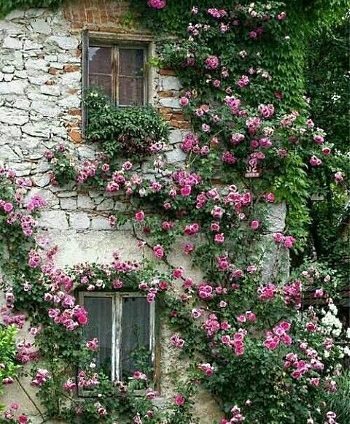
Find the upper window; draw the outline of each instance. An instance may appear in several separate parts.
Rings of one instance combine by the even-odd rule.
[[[98,356],[96,365],[98,369],[103,370],[105,374],[110,376],[112,380],[128,380],[136,370],[146,373],[153,369],[155,353],[155,312],[154,303],[150,304],[145,297],[137,293],[123,292],[114,293],[106,292],[79,292],[80,301],[88,311],[89,321],[85,328],[85,336],[89,341],[96,337],[99,342]]]
[[[104,45],[90,41],[88,48],[88,85],[92,87],[96,86],[100,88],[114,101],[117,106],[142,105],[146,103],[147,94],[145,72],[145,65],[147,53],[145,46],[139,45]]]

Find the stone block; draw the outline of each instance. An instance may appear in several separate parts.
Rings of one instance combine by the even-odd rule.
[[[43,210],[39,219],[38,225],[43,228],[54,229],[58,229],[63,230],[68,229],[68,222],[65,211],[55,210]]]
[[[39,43],[34,42],[28,39],[27,38],[24,42],[23,50],[38,50],[40,51],[43,47],[43,45]]]
[[[65,95],[65,97],[58,101],[58,105],[62,108],[80,108],[81,102],[81,97],[77,95]]]
[[[41,122],[36,122],[34,123],[30,122],[24,125],[22,128],[23,133],[36,137],[43,137],[47,138],[50,136],[51,132],[51,126],[49,121],[39,121]]]
[[[178,79],[179,78],[177,78],[173,76],[164,76],[166,77],[162,77],[159,82],[160,87],[160,91],[164,91],[173,90],[178,91],[181,89],[181,85]]]
[[[184,161],[186,158],[186,153],[179,149],[175,149],[171,151],[165,153],[167,163],[176,163]]]
[[[44,34],[46,35],[50,34],[51,30],[51,29],[50,25],[46,19],[42,18],[35,18],[37,19],[33,19],[30,24],[34,33]]]
[[[34,182],[36,186],[41,187],[45,187],[49,185],[50,183],[50,176],[47,174],[39,174],[34,177]]]
[[[174,109],[181,109],[178,98],[171,97],[167,98],[161,98],[159,101],[159,102],[163,108],[164,107]]]
[[[91,229],[94,230],[111,230],[111,227],[107,218],[105,217],[92,217],[91,222]]]
[[[55,104],[51,102],[45,102],[33,101],[31,106],[31,110],[35,111],[46,117],[54,117],[58,115],[61,111],[59,107],[55,106]]]
[[[21,160],[21,156],[20,156],[12,149],[7,145],[2,145],[2,141],[0,137],[0,159],[5,162],[16,162],[20,160]]]
[[[30,162],[21,162],[17,164],[16,165],[16,176],[21,177],[30,175],[32,170],[32,163]]]
[[[78,46],[78,40],[72,37],[68,36],[52,36],[47,38],[47,42],[48,44],[52,44],[57,46],[61,49],[65,50],[69,50],[76,49]]]
[[[49,67],[49,62],[45,59],[33,58],[29,58],[31,59],[27,59],[25,63],[25,69],[40,70],[44,72],[47,72]]]
[[[88,196],[87,196],[80,194],[78,196],[78,200],[77,204],[78,208],[83,209],[90,209],[88,210],[94,209],[96,205],[95,204],[93,200]]]
[[[266,219],[267,231],[271,233],[282,232],[284,231],[285,227],[286,211],[287,213],[286,204],[284,203],[279,203],[277,204],[273,204],[269,205],[267,211],[266,215]]]
[[[15,77],[21,79],[26,79],[27,77],[28,76],[26,71],[24,70],[16,70],[14,74]]]
[[[70,227],[74,229],[80,230],[89,229],[90,225],[90,219],[87,213],[81,212],[77,212],[73,213],[69,213],[69,219]]]
[[[25,110],[29,110],[30,106],[30,101],[25,97],[17,97],[15,101],[12,105],[13,108]]]
[[[72,197],[70,198],[60,198],[60,205],[61,209],[66,210],[75,210],[77,206],[77,199]]]
[[[10,126],[3,124],[0,123],[0,136],[3,135],[5,136],[7,141],[10,140],[15,141],[13,140],[21,138],[22,135],[20,127],[15,126],[11,125]]]
[[[3,66],[1,70],[3,72],[1,73],[8,74],[13,74],[15,70],[15,67],[12,65],[7,65]]]
[[[57,197],[61,198],[65,198],[76,197],[77,195],[77,191],[73,190],[71,191],[62,191],[57,193]]]
[[[169,140],[170,144],[177,144],[181,143],[184,136],[185,132],[177,129],[173,130],[171,130],[169,136]]]
[[[13,80],[9,82],[0,82],[0,95],[17,95],[24,94],[24,89],[28,86],[28,82],[23,80]]]
[[[5,123],[9,125],[16,125],[20,126],[23,125],[29,121],[29,116],[28,112],[23,110],[10,108],[8,107],[0,107],[0,121],[1,123]]]
[[[98,205],[96,209],[99,211],[108,211],[113,210],[114,204],[114,203],[113,199],[105,199]]]
[[[2,47],[6,49],[19,50],[21,50],[23,46],[22,40],[19,39],[14,37],[7,36],[4,40],[3,42],[3,46]]]
[[[13,55],[12,63],[18,71],[19,70],[23,70],[24,64],[22,52],[18,50],[16,50]]]
[[[14,20],[14,21],[19,19],[23,19],[25,15],[25,11],[23,10],[19,10],[17,9],[10,12],[10,13],[6,15],[5,19],[6,21],[10,21]]]

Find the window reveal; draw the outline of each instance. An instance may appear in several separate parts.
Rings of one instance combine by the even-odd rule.
[[[114,380],[126,380],[133,375],[135,370],[147,373],[149,377],[153,367],[155,354],[155,326],[154,321],[155,311],[154,304],[148,303],[145,297],[135,293],[96,293],[80,292],[80,300],[87,310],[89,315],[89,321],[85,328],[85,336],[89,341],[95,337],[99,340],[99,347],[96,367],[102,370]]]

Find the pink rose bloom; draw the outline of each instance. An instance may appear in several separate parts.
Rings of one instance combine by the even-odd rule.
[[[226,151],[222,154],[221,161],[228,164],[232,164],[236,163],[237,159],[231,152],[227,151]]]
[[[83,325],[87,324],[88,320],[88,318],[86,314],[82,314],[82,313],[78,315],[77,320],[80,325]]]
[[[249,80],[248,76],[244,75],[236,82],[238,83],[235,83],[239,86],[238,87],[242,88],[248,85],[250,81]]]
[[[222,217],[224,213],[225,212],[223,208],[220,207],[215,205],[211,212],[211,214],[214,218],[218,219],[222,218]]]
[[[86,346],[88,350],[94,351],[98,349],[99,345],[99,342],[97,338],[93,338],[93,339],[86,342]]]
[[[181,195],[181,196],[186,197],[190,196],[192,189],[190,185],[185,185],[187,186],[182,187],[180,191]]]
[[[183,250],[186,255],[188,255],[192,253],[194,249],[195,246],[191,243],[186,243],[184,246]]]
[[[247,311],[246,314],[246,316],[249,322],[255,322],[256,320],[256,315],[255,313],[251,311]]]
[[[323,147],[321,151],[323,155],[327,156],[331,154],[331,149],[328,147]]]
[[[275,242],[280,243],[283,241],[284,241],[284,237],[282,233],[275,233],[273,236]]]
[[[340,183],[344,181],[344,177],[342,173],[338,171],[338,173],[337,171],[334,175],[334,181],[338,183]]]
[[[113,281],[112,284],[113,289],[119,289],[123,287],[123,282],[121,280],[117,279]]]
[[[270,192],[271,193],[266,193],[264,197],[267,202],[273,203],[275,199],[275,198],[274,194]]]
[[[202,310],[200,309],[192,309],[191,314],[192,318],[197,319],[202,315]]]
[[[164,254],[164,250],[162,246],[161,245],[157,245],[153,247],[153,251],[155,256],[160,259],[163,258]]]
[[[182,96],[179,101],[179,103],[182,107],[186,107],[189,103],[189,99],[187,97],[183,96]]]
[[[314,167],[322,165],[322,161],[314,155],[310,158],[309,162],[310,164],[310,165]]]
[[[255,272],[256,272],[257,268],[255,265],[249,265],[247,268],[247,272],[251,274]]]
[[[219,234],[215,234],[214,241],[217,243],[223,243],[225,239],[224,234],[222,233],[217,233]]]
[[[172,229],[174,226],[174,222],[172,221],[163,221],[161,225],[162,229],[167,231]]]
[[[306,330],[310,332],[314,332],[317,331],[317,326],[316,324],[312,322],[308,322],[306,325]]]
[[[29,423],[29,419],[26,415],[22,414],[18,417],[18,423],[22,424],[26,424]]]
[[[175,278],[180,278],[184,275],[183,274],[184,271],[182,267],[178,268],[177,268],[172,271],[172,276]]]
[[[320,135],[316,135],[313,137],[313,141],[314,140],[316,144],[322,144],[324,141],[324,137]]]
[[[7,202],[3,204],[3,208],[4,212],[9,213],[13,210],[13,204],[9,202]]]
[[[174,397],[174,403],[179,406],[183,405],[185,402],[185,397],[178,393]]]
[[[320,378],[311,378],[310,380],[310,384],[315,387],[319,386],[320,380]]]
[[[259,228],[260,224],[258,220],[253,220],[252,222],[251,220],[250,227],[251,229],[255,230]]]
[[[210,126],[204,123],[202,125],[202,131],[205,132],[210,132],[211,128]]]
[[[148,0],[147,5],[152,8],[157,9],[161,9],[165,8],[166,4],[166,0]]]
[[[289,331],[291,327],[291,324],[290,323],[286,321],[282,321],[279,325],[279,327],[283,329],[285,331]]]
[[[286,248],[292,248],[294,244],[296,241],[296,239],[294,237],[290,236],[286,236],[283,243]]]
[[[278,347],[279,343],[279,339],[276,337],[272,337],[274,338],[269,338],[265,340],[264,345],[267,349],[271,350],[275,350]]]
[[[243,314],[240,315],[236,317],[236,318],[239,323],[243,323],[246,322],[246,316]]]
[[[279,21],[286,19],[287,15],[286,12],[282,12],[278,14],[276,18],[278,19],[276,20],[281,20]]]
[[[134,218],[138,221],[143,221],[145,216],[144,212],[141,210],[137,212],[136,212],[134,217],[136,217]]]
[[[199,368],[206,376],[210,376],[213,375],[214,371],[213,366],[208,363],[202,363],[204,364],[199,364]]]
[[[221,337],[221,342],[226,345],[229,345],[231,341],[230,337],[229,335],[225,335]]]
[[[215,69],[219,67],[220,63],[219,58],[217,56],[213,55],[209,56],[208,56],[205,61],[205,64],[208,69]]]

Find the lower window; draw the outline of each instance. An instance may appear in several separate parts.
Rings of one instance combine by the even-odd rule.
[[[98,339],[99,346],[96,366],[114,381],[127,380],[132,377],[135,371],[140,371],[146,374],[149,378],[153,378],[153,371],[155,356],[155,308],[154,303],[149,303],[145,297],[138,293],[126,292],[111,293],[107,292],[79,292],[79,300],[88,312],[89,321],[85,328],[85,336],[87,340]]]

